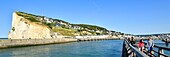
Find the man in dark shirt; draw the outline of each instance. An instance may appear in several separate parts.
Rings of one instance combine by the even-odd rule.
[[[131,37],[131,38],[130,42],[132,46],[136,43],[134,37]]]

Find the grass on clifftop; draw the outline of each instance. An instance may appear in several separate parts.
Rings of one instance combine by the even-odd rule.
[[[59,27],[55,27],[51,30],[54,32],[56,32],[60,34],[58,35],[69,36],[75,36],[76,30],[71,29],[67,29]]]
[[[50,23],[42,22],[42,25],[48,26],[53,32],[57,32],[59,35],[68,36],[75,36],[75,34],[76,30],[72,29],[68,29],[60,27],[55,27],[55,25],[54,27],[55,23]],[[37,15],[30,14],[23,12],[16,12],[16,14],[25,18],[26,19],[30,20],[32,22],[40,22],[40,21],[36,19]],[[40,15],[39,17],[41,17]],[[60,19],[59,21],[61,21]]]
[[[72,24],[68,22],[58,19],[48,18],[49,19],[54,21],[50,23],[49,23],[43,20],[39,20],[39,18],[45,19],[44,18],[47,16],[43,16],[31,14],[23,12],[17,11],[16,14],[23,17],[28,20],[32,22],[34,22],[41,25],[46,26],[49,28],[51,28],[49,29],[53,32],[57,32],[59,35],[68,36],[74,36],[79,35],[83,36],[88,35],[107,35],[109,31],[109,30],[106,29],[106,28],[94,25],[84,24]],[[59,23],[63,23],[58,27],[54,26]],[[112,31],[119,34],[123,34],[120,32]],[[80,29],[76,29],[75,27],[78,27],[76,26],[80,27]],[[14,28],[13,30],[15,30]]]
[[[16,14],[25,18],[33,22],[41,22],[38,20],[36,20],[36,16],[35,16],[32,14],[30,14],[22,12],[16,12]]]

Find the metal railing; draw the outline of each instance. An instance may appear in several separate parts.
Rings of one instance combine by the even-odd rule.
[[[122,57],[136,57],[134,56],[141,57],[147,57],[151,56],[152,57],[152,56],[157,57],[170,57],[169,55],[165,54],[164,55],[164,50],[169,51],[170,51],[170,48],[166,47],[162,47],[160,46],[154,45],[154,48],[157,48],[159,50],[154,50],[153,48],[153,52],[156,53],[154,54],[149,54],[147,51],[147,47],[146,47],[145,48],[144,51],[144,52],[138,50],[137,48],[137,44],[133,45],[133,46],[129,43],[127,39],[124,39],[123,47],[122,52]],[[145,43],[145,47],[147,45],[146,44],[148,43]],[[158,55],[154,55],[156,54],[157,54]]]
[[[154,48],[157,48],[159,50],[154,50],[153,48],[153,52],[158,54],[158,57],[170,57],[169,55],[165,54],[164,55],[164,50],[170,51],[170,48],[158,46],[156,45],[154,45]],[[145,47],[145,52],[147,48],[148,47]],[[157,55],[151,54],[155,56]],[[147,44],[146,42],[145,45]],[[147,55],[149,55],[148,53]]]
[[[127,40],[128,39],[124,39],[123,47],[122,52],[122,57],[150,57],[144,53],[140,51],[136,48],[131,45]]]

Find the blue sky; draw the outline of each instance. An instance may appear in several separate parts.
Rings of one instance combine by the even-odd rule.
[[[71,23],[79,23],[96,25],[104,27],[110,30],[120,31],[120,32],[136,34],[141,34],[160,33],[165,33],[170,32],[170,0],[14,0],[0,0],[0,25],[0,37],[7,37],[8,33],[11,28],[12,18],[12,13],[15,11],[21,11],[25,12],[30,13],[47,16],[48,17],[57,18],[67,21]]]

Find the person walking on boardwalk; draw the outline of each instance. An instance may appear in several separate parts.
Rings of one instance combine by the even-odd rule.
[[[136,43],[134,37],[131,37],[130,43],[132,46]],[[132,52],[132,57],[134,57],[135,56],[135,53],[134,52]],[[131,50],[132,51],[132,50]]]
[[[166,47],[168,47],[169,43],[168,44],[168,39],[165,40]]]
[[[153,48],[154,46],[154,42],[151,38],[150,36],[148,39],[147,45],[148,49],[148,52],[152,55]]]
[[[139,50],[143,52],[144,48],[144,43],[142,39],[141,38],[138,44],[138,46]]]
[[[136,43],[134,37],[131,37],[130,43],[132,46]]]

